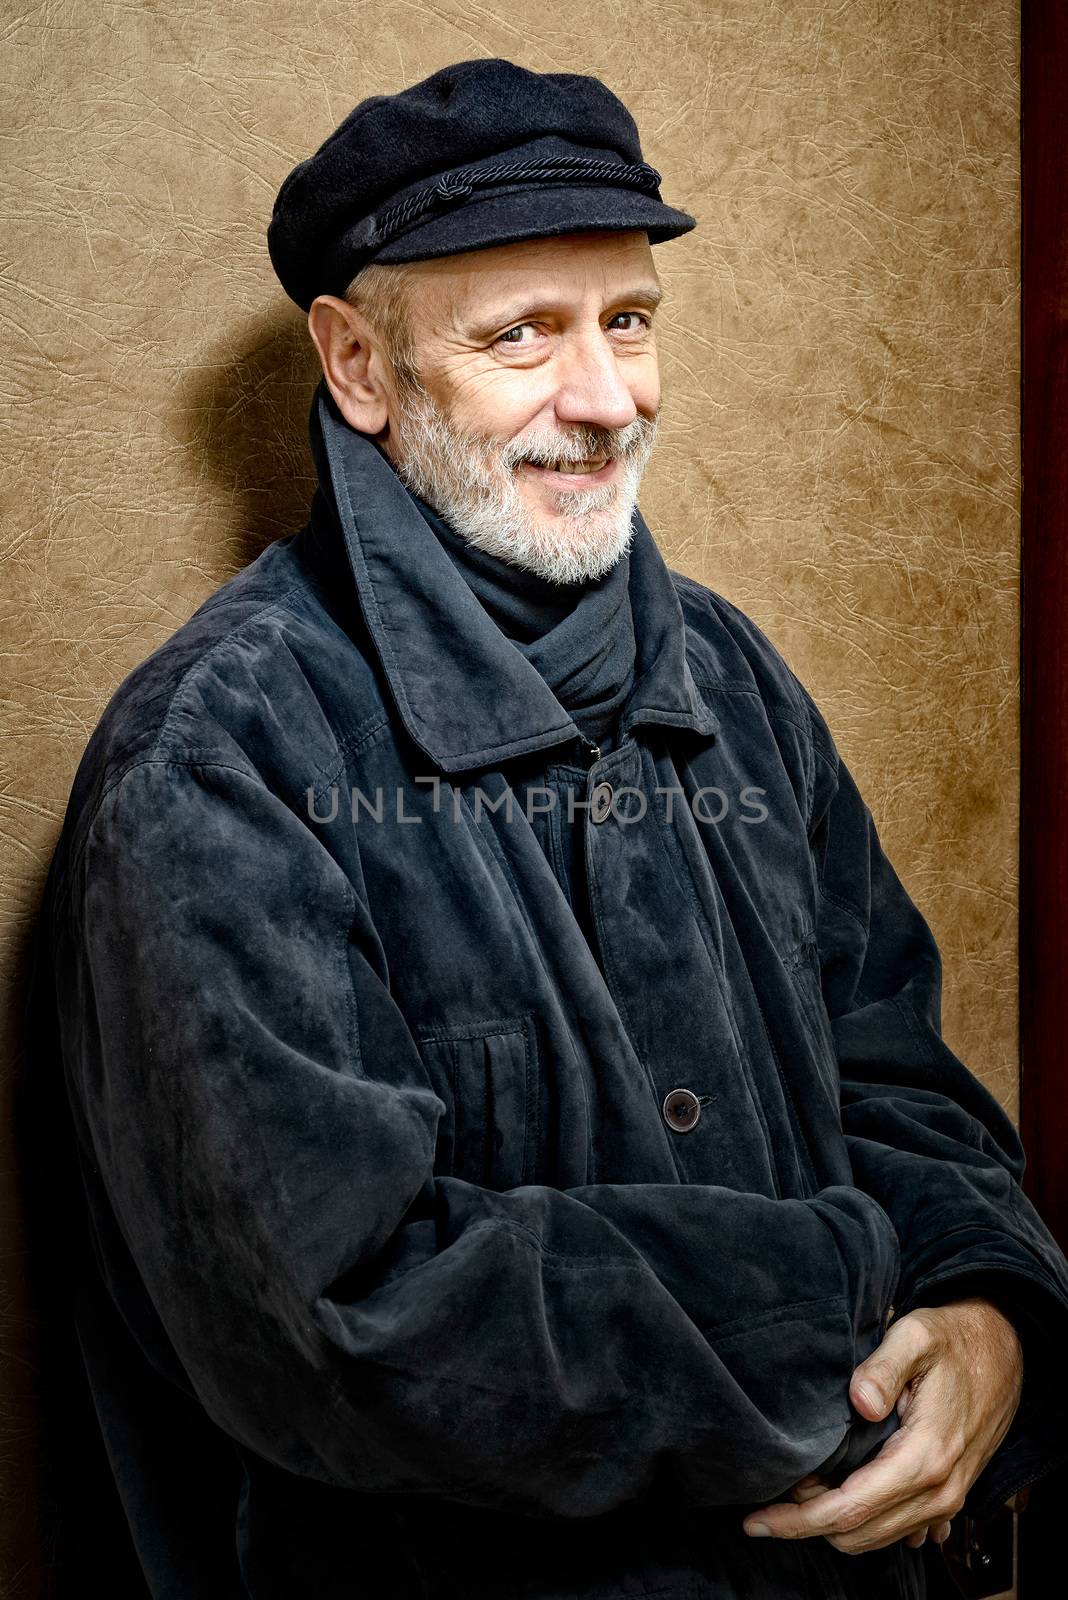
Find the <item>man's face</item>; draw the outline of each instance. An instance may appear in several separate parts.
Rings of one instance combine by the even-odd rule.
[[[599,577],[609,570],[629,546],[638,487],[656,436],[661,391],[652,321],[660,290],[645,232],[597,232],[523,242],[422,262],[410,309],[419,375],[394,371],[387,431],[378,441],[406,485],[439,511],[456,531],[487,552],[561,584]]]

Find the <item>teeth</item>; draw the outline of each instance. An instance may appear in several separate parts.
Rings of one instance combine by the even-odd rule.
[[[605,464],[603,461],[591,463],[577,463],[558,461],[556,462],[542,464],[546,470],[579,474],[598,471]]]

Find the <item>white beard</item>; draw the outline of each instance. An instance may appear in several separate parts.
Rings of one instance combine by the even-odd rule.
[[[508,442],[469,435],[457,429],[424,389],[404,387],[391,439],[403,458],[393,463],[401,482],[441,514],[454,530],[480,550],[555,583],[566,584],[598,579],[611,569],[629,547],[634,531],[632,518],[640,482],[655,441],[659,421],[640,416],[624,429],[578,428],[564,438],[555,433]],[[562,509],[539,514],[524,501],[515,474],[519,462],[529,456],[539,460],[557,459],[558,454],[575,461],[607,455],[618,458],[612,482],[585,489],[567,489],[555,496]]]

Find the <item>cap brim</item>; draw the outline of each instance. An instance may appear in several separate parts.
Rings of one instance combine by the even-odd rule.
[[[615,186],[590,187],[573,184],[516,187],[512,192],[470,197],[462,206],[427,220],[383,247],[371,259],[388,264],[432,258],[530,239],[553,237],[576,232],[645,230],[651,244],[667,241],[695,228],[697,219],[640,192]]]

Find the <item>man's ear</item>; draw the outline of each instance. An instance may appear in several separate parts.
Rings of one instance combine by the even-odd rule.
[[[353,428],[373,436],[380,434],[389,425],[389,397],[382,379],[383,362],[379,352],[377,337],[364,316],[340,297],[320,294],[313,302],[308,313],[309,332],[318,350],[326,382],[340,411]]]

